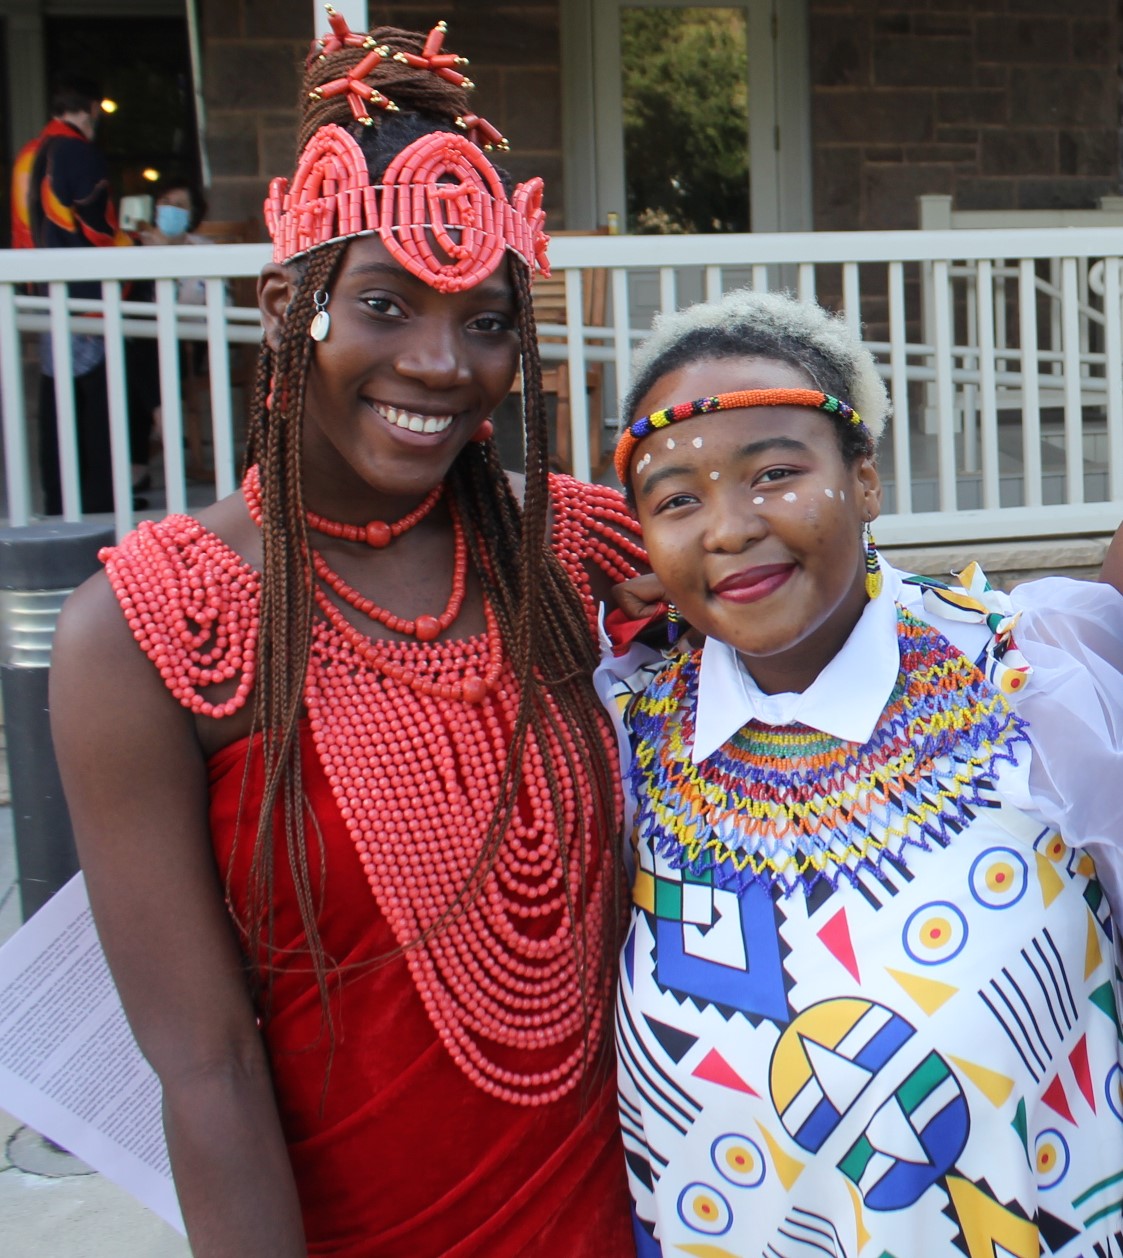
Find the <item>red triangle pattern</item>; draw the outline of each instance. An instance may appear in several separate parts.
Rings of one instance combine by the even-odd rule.
[[[1075,1126],[1076,1124],[1071,1111],[1063,1085],[1058,1074],[1042,1094],[1042,1101],[1062,1117]]]
[[[848,971],[856,982],[861,982],[859,969],[851,940],[845,909],[840,909],[816,934],[831,953]]]
[[[1094,1114],[1096,1112],[1095,1091],[1091,1076],[1086,1040],[1086,1036],[1082,1036],[1069,1055],[1069,1059],[1078,1087]]]
[[[743,1080],[716,1049],[712,1049],[692,1072],[694,1076],[747,1094],[759,1098],[758,1093]]]

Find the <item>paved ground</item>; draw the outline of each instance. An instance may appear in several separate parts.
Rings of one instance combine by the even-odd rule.
[[[111,1182],[90,1171],[87,1166],[0,1110],[0,1254],[5,1258],[187,1258],[189,1251],[186,1241],[160,1219]],[[10,807],[7,803],[6,758],[0,750],[0,890],[0,943],[7,939],[21,924]]]

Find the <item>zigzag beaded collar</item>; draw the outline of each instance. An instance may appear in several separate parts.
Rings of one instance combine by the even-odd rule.
[[[1016,763],[1016,744],[1028,742],[1023,721],[1012,712],[1005,697],[938,631],[898,606],[896,627],[901,661],[898,676],[870,739],[861,745],[800,725],[771,727],[752,720],[700,764],[692,761],[699,655],[680,658],[661,671],[628,710],[636,749],[630,773],[637,801],[636,828],[672,865],[736,890],[756,880],[787,894],[798,888],[808,891],[823,877],[836,886],[841,876],[855,878],[861,865],[877,867],[884,858],[901,859],[906,848],[944,844],[971,819],[970,806],[990,803],[993,780],[1001,762]]]

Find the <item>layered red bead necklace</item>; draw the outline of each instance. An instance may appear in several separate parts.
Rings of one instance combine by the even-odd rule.
[[[394,662],[348,620],[319,585],[314,592],[318,608],[343,638],[378,672],[412,688],[440,697],[478,703],[495,687],[502,665],[500,635],[490,603],[483,600],[489,647],[488,665],[483,675],[467,674],[458,683],[434,682]],[[446,608],[439,616],[422,615],[413,620],[399,617],[360,594],[327,564],[318,551],[311,551],[316,576],[342,600],[363,615],[397,633],[413,636],[422,642],[433,642],[454,623],[463,605],[467,586],[468,548],[458,510],[451,505],[454,539],[454,568],[451,592]],[[381,548],[425,518],[443,493],[443,483],[435,488],[416,509],[392,525],[378,520],[364,526],[338,523],[311,512],[305,512],[309,526],[324,534]],[[258,469],[251,467],[243,483],[243,494],[251,517],[260,527],[262,507]]]
[[[604,1028],[596,993],[601,967],[603,871],[590,833],[585,852],[576,850],[581,818],[591,825],[581,755],[555,706],[540,735],[528,730],[514,809],[492,866],[482,875],[475,869],[498,801],[519,705],[520,685],[489,607],[486,633],[462,640],[427,640],[419,634],[374,643],[350,623],[318,581],[310,663],[305,683],[305,704],[316,751],[366,881],[402,952],[414,986],[445,1050],[472,1084],[509,1103],[540,1106],[569,1093],[581,1077],[587,1049],[599,1045]],[[225,716],[244,706],[254,682],[261,577],[219,538],[186,516],[143,522],[121,545],[103,553],[108,576],[134,634],[180,704],[201,715]],[[603,515],[594,487],[571,487],[557,497],[555,549],[572,578],[588,585],[580,562],[599,531],[607,543],[610,528],[590,522],[583,538],[575,519]],[[222,704],[207,700],[208,687],[237,679],[237,692]],[[251,511],[260,512],[260,482],[251,473],[244,488]],[[583,990],[589,994],[589,1040],[585,1045]],[[589,942],[580,959],[573,938],[580,929]],[[455,549],[463,543],[463,529],[454,510]],[[556,819],[551,779],[561,798],[561,817]],[[568,864],[562,864],[562,835],[572,846]],[[460,898],[475,876],[480,890]],[[615,753],[608,729],[602,754]],[[575,765],[576,775],[546,768]]]

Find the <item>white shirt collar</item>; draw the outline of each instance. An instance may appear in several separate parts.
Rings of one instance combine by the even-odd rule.
[[[898,572],[882,561],[883,588],[878,598],[868,602],[857,625],[838,654],[831,660],[808,689],[801,693],[764,694],[746,671],[733,647],[709,638],[703,648],[698,686],[693,761],[699,764],[753,718],[772,727],[799,723],[849,742],[864,744],[872,735],[900,671],[896,607],[902,584]]]

